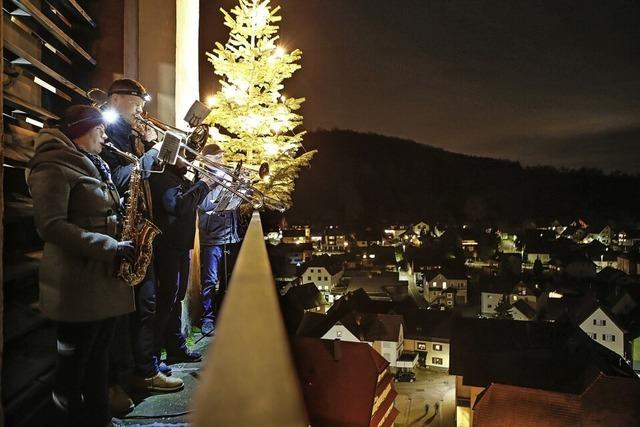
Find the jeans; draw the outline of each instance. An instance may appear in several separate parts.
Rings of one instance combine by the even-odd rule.
[[[54,385],[54,399],[68,410],[67,426],[104,426],[110,421],[107,386],[109,346],[112,340],[115,326],[115,317],[96,321],[75,323],[63,322],[58,323],[57,345],[58,351],[56,374]]]
[[[202,314],[201,322],[215,322],[216,308],[219,304],[218,300],[219,296],[218,292],[220,283],[219,276],[220,268],[224,260],[224,245],[215,245],[211,246],[200,246],[201,282]]]
[[[155,256],[157,280],[156,285],[156,338],[155,351],[158,356],[162,347],[166,348],[168,357],[182,355],[187,352],[185,338],[181,329],[182,301],[185,297],[188,285],[190,262],[189,250],[181,250],[163,246],[157,246]]]

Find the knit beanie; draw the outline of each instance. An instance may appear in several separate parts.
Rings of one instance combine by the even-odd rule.
[[[60,126],[61,131],[71,139],[76,139],[81,137],[98,125],[106,123],[99,109],[86,105],[73,105],[66,110],[63,116]]]
[[[200,153],[204,156],[209,155],[216,155],[222,152],[222,150],[217,144],[213,143],[214,144],[207,144],[202,148],[202,152]]]

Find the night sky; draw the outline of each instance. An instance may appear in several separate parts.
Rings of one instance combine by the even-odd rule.
[[[303,68],[285,84],[285,94],[308,99],[303,106],[305,129],[340,128],[403,137],[456,152],[517,160],[527,165],[544,164],[573,167],[591,167],[640,173],[640,1],[622,0],[393,0],[272,0],[271,5],[282,5],[281,42],[286,47],[303,49]],[[226,42],[228,33],[218,9],[221,2],[228,10],[236,1],[201,1],[204,27],[201,48],[210,51],[214,41]],[[203,94],[217,88],[216,78],[207,64],[200,67]]]

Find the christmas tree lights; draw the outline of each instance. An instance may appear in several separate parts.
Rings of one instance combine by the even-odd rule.
[[[211,138],[223,148],[227,160],[234,162],[243,161],[245,165],[258,166],[263,162],[269,163],[271,175],[255,185],[263,192],[290,207],[295,178],[301,168],[308,165],[316,151],[299,153],[304,132],[300,129],[303,117],[298,113],[305,98],[285,97],[283,81],[291,77],[301,67],[298,63],[302,53],[299,49],[288,51],[278,44],[278,27],[280,6],[271,8],[268,0],[239,0],[239,4],[228,12],[222,9],[225,25],[231,29],[227,44],[216,43],[212,53],[207,52],[208,59],[213,65],[215,74],[220,76],[220,90],[206,100],[212,110],[206,121],[211,127]]]

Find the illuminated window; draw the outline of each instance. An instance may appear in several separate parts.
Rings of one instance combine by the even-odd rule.
[[[424,343],[418,342],[417,345],[417,349],[421,351],[426,351],[426,343]]]
[[[432,359],[432,363],[435,365],[443,365],[443,360],[444,359],[435,357],[433,358]]]
[[[440,344],[433,344],[433,350],[438,351],[442,351],[442,345]]]
[[[342,332],[338,330],[337,332],[336,330],[336,335],[338,338],[342,337]]]

